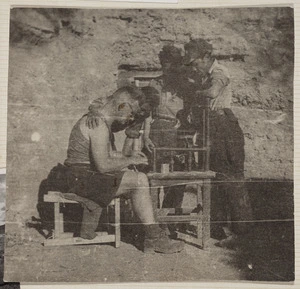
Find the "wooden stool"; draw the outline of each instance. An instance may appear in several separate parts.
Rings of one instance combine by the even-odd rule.
[[[49,191],[47,195],[44,196],[44,202],[54,203],[54,228],[53,239],[47,239],[44,243],[45,246],[66,245],[96,244],[97,243],[115,243],[115,246],[117,249],[120,245],[120,239],[121,235],[120,230],[120,199],[118,198],[113,199],[109,205],[114,207],[114,212],[115,222],[109,225],[114,226],[115,230],[114,234],[108,234],[108,232],[97,232],[97,237],[91,240],[85,239],[78,237],[73,237],[73,233],[68,233],[64,232],[64,220],[63,215],[60,211],[60,204],[63,203],[77,203],[79,202],[64,198],[62,193],[57,191]]]

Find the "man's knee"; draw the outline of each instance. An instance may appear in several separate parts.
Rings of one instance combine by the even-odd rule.
[[[149,183],[147,175],[141,172],[138,172],[137,174],[138,182],[138,186],[141,187],[149,187]]]
[[[131,188],[142,187],[148,187],[149,185],[148,179],[147,175],[141,172],[128,171],[124,173],[123,179],[123,183],[131,187]]]

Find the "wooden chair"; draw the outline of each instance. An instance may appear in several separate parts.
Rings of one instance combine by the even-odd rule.
[[[99,243],[115,243],[115,247],[118,248],[120,245],[120,239],[121,235],[120,230],[120,199],[118,198],[113,199],[111,203],[107,207],[113,207],[114,211],[114,223],[109,225],[114,226],[114,234],[108,234],[108,232],[97,232],[97,237],[91,240],[85,239],[78,237],[73,237],[73,233],[68,233],[64,232],[64,217],[60,210],[61,204],[70,203],[77,204],[78,202],[64,198],[62,193],[57,191],[49,191],[44,197],[44,202],[54,203],[54,231],[52,239],[47,239],[44,243],[45,246],[68,245],[96,244]]]
[[[153,165],[152,172],[148,173],[151,190],[151,194],[153,205],[156,215],[157,221],[161,223],[189,223],[196,226],[196,238],[189,239],[189,241],[195,242],[204,249],[207,247],[210,236],[210,222],[211,200],[211,181],[217,174],[209,169],[210,146],[209,133],[209,101],[206,105],[202,107],[202,127],[200,131],[197,131],[199,142],[198,146],[193,146],[193,141],[194,135],[189,135],[188,131],[179,138],[185,143],[185,147],[156,147],[153,149],[152,162]],[[192,184],[197,186],[197,203],[194,207],[184,208],[162,208],[162,204],[165,197],[164,187],[168,187]],[[163,171],[158,164],[162,162],[159,159],[160,154],[165,152],[168,154],[167,161],[169,170]],[[175,160],[178,155],[183,156],[183,169],[177,170],[175,164]],[[166,162],[166,156],[163,161]]]

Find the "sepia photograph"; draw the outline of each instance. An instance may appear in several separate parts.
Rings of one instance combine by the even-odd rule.
[[[5,243],[4,280],[8,282],[79,282],[83,283],[241,281],[285,282],[291,285],[295,278],[294,207],[294,125],[293,121],[294,91],[294,11],[292,7],[272,7],[166,9],[10,8],[9,47]]]

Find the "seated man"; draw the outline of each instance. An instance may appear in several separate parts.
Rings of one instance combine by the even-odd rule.
[[[138,100],[141,96],[138,90],[132,87],[125,87],[118,90],[101,105],[99,105],[98,112],[101,117],[97,120],[99,125],[92,129],[86,127],[86,114],[76,123],[72,130],[69,140],[69,144],[67,156],[62,170],[56,167],[52,171],[49,176],[52,180],[59,177],[59,172],[63,171],[66,178],[65,186],[61,190],[67,197],[76,199],[84,205],[83,219],[80,234],[81,237],[91,239],[96,236],[95,231],[97,227],[102,208],[108,205],[112,199],[124,194],[128,194],[131,198],[134,211],[144,225],[145,231],[144,252],[174,253],[183,250],[183,242],[170,240],[155,221],[149,189],[149,183],[146,175],[142,173],[129,170],[127,167],[131,165],[147,164],[147,158],[142,154],[128,157],[123,155],[122,152],[116,152],[114,142],[113,127],[125,127],[130,124],[134,116],[140,109]]]
[[[126,156],[130,156],[133,152],[134,143],[140,138],[141,144],[140,149],[149,157],[154,145],[150,137],[150,125],[152,121],[152,115],[159,105],[160,99],[159,91],[153,87],[149,86],[139,88],[135,87],[134,90],[136,91],[140,107],[139,113],[136,113],[134,119],[128,123],[124,125],[119,123],[112,126],[112,131],[114,132],[119,131],[125,129],[126,138],[123,150],[123,154]],[[99,115],[99,107],[103,105],[103,100],[99,98],[93,101],[89,107],[89,111],[86,120],[86,125],[91,129],[96,128],[99,124],[99,120],[101,115]],[[149,170],[149,166],[140,165],[138,166],[139,170],[144,172]],[[144,134],[140,135],[143,129]]]

